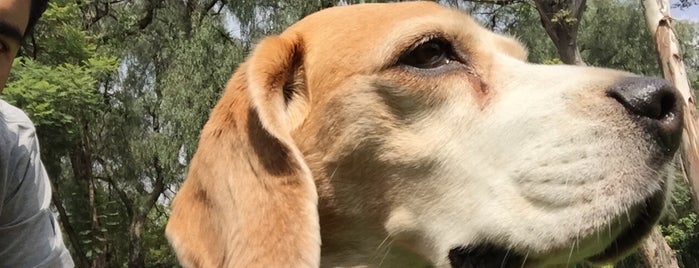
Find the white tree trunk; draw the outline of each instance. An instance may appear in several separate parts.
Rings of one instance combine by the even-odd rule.
[[[696,110],[694,93],[690,86],[685,69],[678,39],[672,27],[672,19],[670,15],[670,7],[669,0],[642,0],[648,28],[655,42],[658,55],[658,61],[661,66],[664,78],[672,82],[683,98],[684,104],[684,126],[685,130],[682,137],[681,155],[684,171],[692,192],[693,207],[699,212],[698,194],[699,185],[699,148],[697,143]],[[654,232],[643,244],[640,251],[649,267],[678,267],[674,254],[660,234],[656,227]]]

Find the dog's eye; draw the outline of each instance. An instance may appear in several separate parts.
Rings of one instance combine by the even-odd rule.
[[[399,60],[400,64],[406,65],[422,69],[433,69],[448,64],[451,60],[450,56],[451,48],[450,44],[444,40],[440,39],[432,39],[419,45],[401,56]]]

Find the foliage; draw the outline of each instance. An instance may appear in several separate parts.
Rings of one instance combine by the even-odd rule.
[[[3,95],[7,100],[23,108],[32,118],[42,136],[49,136],[43,144],[61,151],[65,150],[79,137],[79,118],[84,118],[96,111],[101,101],[97,89],[100,80],[104,79],[114,72],[118,63],[117,58],[97,53],[95,44],[91,42],[89,34],[80,29],[77,4],[60,5],[52,2],[35,32],[42,34],[32,36],[32,44],[40,43],[41,47],[33,45],[22,51],[26,56],[16,58],[13,67],[13,73]]]
[[[551,22],[557,22],[561,21],[565,23],[570,24],[577,22],[577,19],[573,16],[572,15],[570,11],[565,9],[561,9],[560,11],[556,12],[552,18],[551,17]]]
[[[116,71],[116,58],[92,58],[78,65],[66,63],[55,66],[42,64],[30,58],[17,57],[13,66],[15,75],[7,86],[4,97],[16,105],[23,107],[26,112],[30,114],[38,129],[43,130],[59,130],[51,132],[47,131],[41,134],[52,136],[49,140],[56,141],[56,145],[61,147],[78,138],[80,132],[78,118],[83,118],[97,110],[100,103],[100,96],[96,89],[101,74]]]
[[[208,118],[208,114],[217,101],[229,77],[245,56],[242,42],[222,36],[218,28],[213,27],[217,22],[212,18],[203,19],[202,24],[211,27],[203,27],[188,40],[180,42],[173,52],[172,59],[174,63],[169,70],[163,77],[163,84],[179,86],[172,86],[163,88],[163,100],[162,109],[174,112],[166,114],[163,119],[170,123],[169,127],[182,143],[182,152],[185,159],[189,159],[193,154],[196,148],[199,132]],[[212,66],[211,60],[221,62]],[[193,72],[201,75],[192,76]],[[188,107],[182,110],[181,107]]]
[[[654,42],[648,32],[643,11],[641,5],[632,1],[620,1],[590,0],[580,27],[585,30],[581,32],[580,40],[581,52],[587,63],[591,65],[620,69],[644,75],[659,76],[660,70],[657,62]],[[615,14],[613,17],[607,14]]]
[[[168,210],[165,205],[157,204],[155,209],[151,210],[148,216],[149,221],[151,224],[147,225],[144,231],[145,236],[144,243],[144,248],[147,249],[145,262],[148,266],[155,267],[159,267],[172,266],[176,258],[174,252],[166,240],[165,235],[164,237],[166,223],[168,218]]]
[[[699,266],[699,227],[697,215],[691,206],[691,194],[688,183],[679,175],[676,180],[676,184],[673,193],[670,207],[666,217],[662,222],[661,229],[668,243],[676,252],[679,262],[685,267],[695,267]]]
[[[672,4],[672,7],[684,9],[694,5],[699,5],[699,0],[679,0]]]
[[[545,60],[541,63],[543,64],[550,65],[563,64],[563,63],[560,59],[556,58],[553,59]]]

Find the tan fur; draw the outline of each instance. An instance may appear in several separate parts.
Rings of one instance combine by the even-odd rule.
[[[187,267],[316,267],[449,265],[446,256],[450,248],[487,242],[528,255],[528,264],[544,266],[582,260],[601,251],[627,224],[619,220],[637,214],[639,202],[659,190],[657,171],[646,170],[647,147],[621,106],[603,93],[606,87],[631,74],[603,69],[526,64],[527,51],[515,40],[488,32],[462,13],[428,2],[392,3],[332,8],[308,16],[279,35],[261,40],[248,60],[237,69],[204,129],[186,180],[175,197],[166,233],[182,264]],[[406,71],[395,64],[399,56],[422,38],[436,34],[452,41],[467,61],[456,71],[427,75]]]
[[[291,267],[318,267],[320,242],[318,220],[316,208],[317,198],[310,172],[290,136],[294,114],[287,111],[282,94],[282,87],[298,68],[294,64],[295,56],[299,49],[297,40],[271,37],[262,42],[253,56],[254,63],[241,68],[231,80],[228,89],[212,113],[211,119],[203,131],[198,151],[192,161],[188,177],[173,203],[173,212],[167,228],[169,238],[180,253],[179,258],[188,267],[272,267],[283,262]],[[298,98],[295,102],[308,102]],[[252,104],[248,95],[254,96]]]

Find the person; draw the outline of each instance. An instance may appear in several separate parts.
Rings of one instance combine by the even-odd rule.
[[[39,145],[33,124],[21,110],[0,99],[0,267],[73,267],[74,263],[64,244],[58,223],[49,208],[51,201],[51,185],[40,158]],[[23,37],[30,31],[46,8],[48,0],[0,0],[0,93],[2,92],[8,79],[13,59],[17,54]]]

